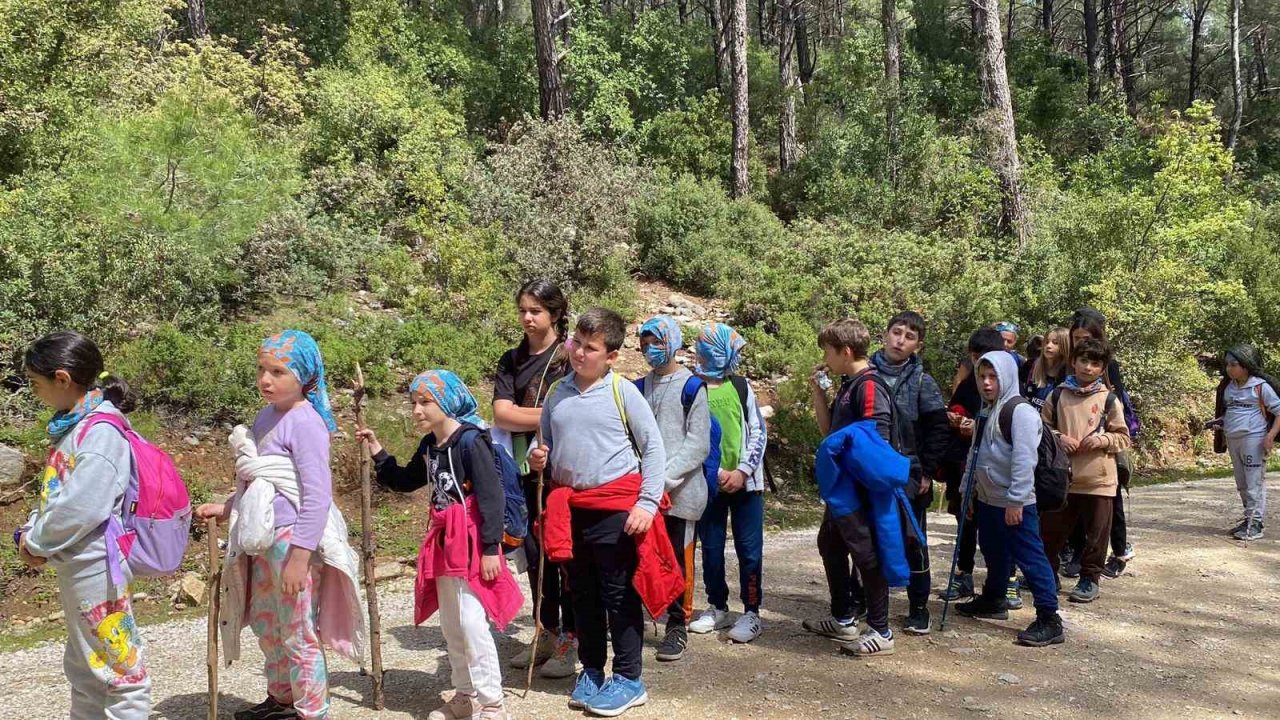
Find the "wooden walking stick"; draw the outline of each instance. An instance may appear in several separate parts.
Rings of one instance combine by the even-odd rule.
[[[374,704],[376,710],[384,710],[385,703],[383,687],[383,668],[381,650],[381,627],[376,585],[375,545],[372,526],[372,489],[371,485],[372,459],[367,441],[362,440],[360,444],[359,470],[361,485],[362,545],[362,557],[364,580],[370,624],[370,648]],[[357,428],[361,430],[365,429],[364,402],[365,391],[363,373],[358,362],[355,368],[354,402]]]
[[[207,621],[207,678],[209,701],[208,720],[216,720],[218,713],[218,637],[220,602],[220,585],[222,577],[221,563],[219,558],[217,520],[209,517],[206,521],[206,531],[210,574],[208,616]]]
[[[526,695],[531,689],[538,641],[541,630],[540,613],[543,598],[542,585],[544,576],[546,552],[542,542],[542,536],[537,538],[538,554],[537,564],[538,568],[538,579],[534,589],[534,604],[533,615],[535,632],[531,646],[526,682]],[[543,522],[544,501],[543,497],[545,465],[538,473],[536,492],[538,514],[539,522]],[[542,448],[542,440],[541,423],[537,433],[538,446]]]

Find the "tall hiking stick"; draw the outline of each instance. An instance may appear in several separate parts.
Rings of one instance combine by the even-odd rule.
[[[379,606],[376,587],[376,564],[372,519],[372,488],[371,484],[372,460],[368,442],[363,440],[360,444],[359,470],[361,486],[362,558],[364,580],[370,625],[370,650],[374,708],[379,711],[385,708],[385,700],[383,686],[384,675],[381,648],[381,627]],[[355,368],[354,402],[357,428],[361,430],[365,429],[364,401],[365,389],[362,370],[358,362]]]
[[[954,544],[951,565],[947,580],[948,591],[944,597],[944,606],[938,629],[941,631],[945,630],[951,601],[950,592],[950,586],[954,579],[964,531],[967,522],[973,522],[968,517],[975,482],[973,478],[980,443],[987,424],[991,418],[980,418],[975,425],[973,446],[970,452],[962,482],[963,489],[960,512],[957,522],[956,540]]]
[[[538,641],[541,630],[540,613],[543,598],[542,585],[544,576],[546,551],[542,544],[542,540],[540,536],[537,543],[538,549],[538,580],[534,585],[534,607],[533,614],[535,633],[531,644],[529,662],[526,681],[526,695],[531,689]],[[541,523],[544,508],[543,492],[545,467],[538,474],[536,491],[538,518]],[[537,434],[538,446],[542,448],[542,439],[541,422]]]
[[[222,576],[221,564],[219,554],[217,520],[209,517],[206,521],[206,532],[210,573],[207,627],[207,680],[209,701],[208,706],[208,720],[216,720],[218,713],[218,671],[219,655],[218,651],[220,599],[220,587]]]

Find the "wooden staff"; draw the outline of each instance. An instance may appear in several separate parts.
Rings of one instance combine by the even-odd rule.
[[[217,522],[216,518],[207,518],[206,529],[210,575],[207,626],[207,678],[209,701],[208,720],[216,720],[218,713],[218,668],[219,658],[218,647],[220,600],[220,586],[222,573],[217,540],[218,536]]]
[[[376,587],[376,563],[372,519],[372,488],[371,484],[372,458],[367,440],[360,443],[359,469],[361,485],[362,545],[362,557],[364,572],[364,580],[370,624],[370,647],[374,704],[376,710],[384,710],[383,669],[381,649],[381,622]],[[365,391],[363,373],[358,362],[355,369],[354,403],[357,428],[361,430],[365,429],[364,403]]]
[[[526,682],[526,695],[531,690],[538,640],[541,632],[540,613],[543,598],[542,586],[545,569],[545,562],[546,552],[542,542],[543,535],[537,538],[538,554],[537,564],[538,568],[538,581],[535,585],[534,592],[534,606],[533,615],[535,632],[531,646]],[[545,465],[538,473],[536,491],[538,523],[543,523],[544,502],[543,497]],[[537,434],[538,447],[542,447],[542,439],[541,422]]]

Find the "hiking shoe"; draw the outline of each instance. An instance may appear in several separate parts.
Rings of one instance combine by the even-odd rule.
[[[1262,539],[1264,535],[1263,523],[1260,519],[1252,518],[1244,529],[1244,530],[1234,535],[1236,539],[1247,542]]]
[[[586,702],[585,709],[591,714],[604,717],[617,717],[633,707],[643,705],[648,701],[647,690],[642,680],[631,680],[615,674],[609,680],[596,695]]]
[[[556,636],[545,630],[539,629],[535,638],[537,646],[533,664],[537,666],[543,663],[555,655],[558,645]],[[509,658],[508,663],[511,668],[524,669],[528,667],[530,658],[530,645],[524,645],[518,651]]]
[[[806,631],[840,641],[851,642],[857,640],[860,636],[858,629],[858,621],[855,617],[847,623],[833,617],[829,617],[821,620],[811,620],[807,619],[802,622],[802,626]]]
[[[894,638],[890,630],[887,637],[872,628],[865,633],[857,641],[840,644],[840,653],[860,657],[865,657],[885,655],[885,656],[894,654],[895,648]]]
[[[728,615],[727,611],[711,607],[700,613],[696,619],[691,622],[688,628],[689,631],[696,634],[706,634],[729,626]]]
[[[297,713],[292,705],[286,705],[277,701],[273,698],[269,697],[262,702],[249,708],[235,712],[233,716],[235,720],[283,720],[297,718]]]
[[[575,687],[571,694],[568,704],[571,709],[584,709],[588,701],[598,694],[605,683],[603,670],[585,669],[577,677]]]
[[[1250,518],[1245,517],[1233,528],[1227,533],[1233,537],[1235,537],[1240,533],[1247,529]]]
[[[499,705],[485,706],[481,708],[478,715],[472,716],[478,720],[511,720],[511,716],[507,711],[504,705],[500,704]]]
[[[455,693],[445,704],[428,714],[428,720],[454,720],[465,719],[469,720],[480,712],[481,708],[474,697],[461,693]]]
[[[947,588],[943,591],[939,593],[939,598],[946,601],[954,601],[963,598],[975,596],[973,577],[971,573],[956,573],[952,578]]]
[[[986,619],[1004,620],[1008,619],[1008,610],[1005,606],[1003,598],[996,602],[980,596],[972,600],[959,603],[955,606],[956,612],[967,617]]]
[[[762,624],[757,612],[749,611],[740,616],[728,633],[728,638],[733,642],[743,644],[751,642],[760,636],[762,632]]]
[[[562,635],[556,647],[555,654],[550,658],[539,668],[538,673],[541,678],[555,679],[573,677],[577,670],[578,658],[576,643],[573,637],[568,635]]]
[[[1053,644],[1060,644],[1066,641],[1061,617],[1055,612],[1053,615],[1046,618],[1037,617],[1035,621],[1025,630],[1018,634],[1016,642],[1021,645],[1032,647],[1042,647]]]
[[[931,619],[929,611],[925,605],[911,609],[904,623],[903,630],[909,634],[916,635],[928,635],[930,631]]]
[[[1006,589],[1005,604],[1006,608],[1010,610],[1019,610],[1023,608],[1024,604],[1020,594],[1021,585],[1016,577],[1010,579]]]
[[[1068,598],[1069,601],[1079,603],[1089,603],[1097,599],[1100,593],[1100,589],[1097,582],[1088,578],[1081,578],[1071,593]]]
[[[1136,551],[1131,543],[1126,543],[1123,553],[1116,557],[1120,560],[1126,563],[1132,560],[1136,555]]]
[[[1128,563],[1117,556],[1112,556],[1106,563],[1102,572],[1105,577],[1114,579],[1123,574]]]
[[[686,628],[682,625],[668,627],[665,636],[656,653],[655,658],[660,661],[675,661],[681,659],[687,647],[688,637]]]

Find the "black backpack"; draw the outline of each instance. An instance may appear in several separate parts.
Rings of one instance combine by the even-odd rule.
[[[1061,511],[1065,506],[1071,478],[1071,468],[1069,456],[1061,445],[1051,427],[1042,421],[1042,431],[1039,445],[1037,449],[1037,463],[1034,473],[1034,486],[1037,506],[1040,513]],[[1012,444],[1012,421],[1014,412],[1018,406],[1030,403],[1026,398],[1016,397],[1009,400],[1002,406],[998,419],[998,428],[1005,441]]]

